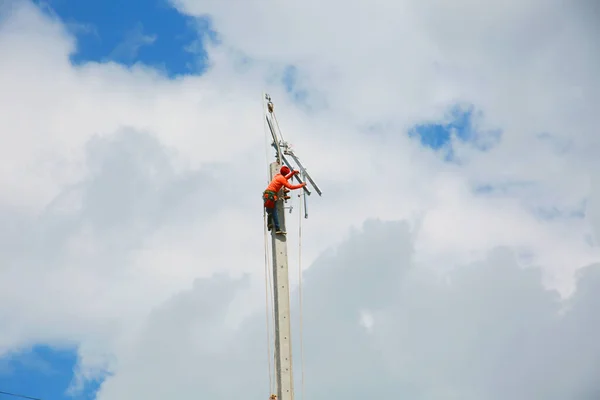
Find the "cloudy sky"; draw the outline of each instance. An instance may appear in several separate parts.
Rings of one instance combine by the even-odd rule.
[[[262,114],[264,90],[272,95],[281,128],[324,192],[309,199],[309,219],[300,219],[296,196],[288,220],[297,398],[305,400],[385,398],[425,400],[595,400],[600,398],[600,320],[596,305],[600,302],[600,142],[597,120],[600,109],[600,3],[593,0],[446,1],[388,0],[277,1],[153,0],[78,2],[74,0],[0,0],[0,390],[51,400],[82,399],[113,400],[183,398],[268,398],[270,389],[265,303],[263,213],[260,199],[273,153],[267,146]],[[303,349],[300,353],[299,268],[302,272]],[[301,264],[298,228],[302,229]]]

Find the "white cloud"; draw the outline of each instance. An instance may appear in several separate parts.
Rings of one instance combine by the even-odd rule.
[[[224,45],[209,49],[211,68],[205,76],[170,79],[141,64],[129,69],[113,63],[72,66],[67,59],[76,44],[60,21],[50,20],[26,2],[5,3],[0,17],[0,155],[4,167],[0,173],[2,261],[0,288],[0,317],[8,327],[0,336],[0,352],[39,342],[81,344],[82,376],[108,365],[114,372],[99,398],[105,400],[146,396],[150,399],[199,393],[221,399],[248,389],[259,396],[264,340],[263,324],[253,316],[239,329],[240,320],[262,306],[262,213],[259,196],[267,176],[260,92],[266,89],[273,95],[281,126],[324,191],[324,198],[310,198],[309,219],[303,222],[303,264],[306,268],[368,217],[408,221],[413,231],[379,231],[377,242],[367,234],[351,239],[356,252],[341,253],[334,268],[318,261],[306,275],[313,304],[305,311],[314,335],[307,346],[315,355],[322,335],[337,335],[325,361],[310,368],[316,396],[363,378],[365,390],[411,391],[425,399],[475,396],[494,399],[498,371],[472,369],[496,366],[511,348],[512,330],[524,325],[504,312],[555,315],[555,307],[538,285],[541,278],[516,269],[515,262],[490,252],[502,245],[521,254],[520,264],[541,266],[543,280],[568,293],[573,272],[600,259],[597,246],[588,240],[593,228],[599,236],[597,189],[595,111],[598,107],[600,53],[595,50],[598,27],[582,8],[532,0],[481,5],[470,1],[421,5],[417,2],[356,1],[340,4],[263,2],[239,3],[234,10],[220,2],[182,0],[179,5],[186,13],[212,15]],[[449,164],[407,137],[406,130],[416,123],[441,119],[454,104],[473,104],[482,114],[476,125],[479,131],[502,130],[502,139],[491,151],[482,152],[467,144],[454,146],[461,164]],[[566,376],[563,387],[542,386],[568,396],[590,385],[585,374],[592,370],[569,353],[552,353],[580,366],[574,370],[537,361],[547,348],[573,338],[557,334],[520,357],[535,383],[535,369]],[[321,107],[308,110],[291,102],[277,81],[289,63],[299,67],[300,85]],[[443,273],[454,267],[451,277],[472,296],[449,293],[419,268]],[[557,329],[576,330],[591,317],[586,310],[592,291],[574,294],[585,305]],[[536,387],[509,373],[506,385],[497,391],[515,397]],[[456,354],[426,353],[443,341],[449,328]],[[378,350],[400,331],[413,348],[396,341],[385,360]],[[297,214],[291,214],[290,258],[296,260]],[[487,325],[486,313],[508,319],[499,334]],[[472,185],[490,185],[504,190],[484,195],[473,194]],[[497,338],[503,344],[486,359],[481,349]],[[371,333],[358,329],[361,313],[368,316]],[[539,218],[538,209],[561,212],[554,219]],[[512,302],[499,311],[496,291]],[[587,220],[565,216],[585,207]],[[592,333],[579,332],[578,342],[591,344]],[[556,332],[540,319],[537,331]],[[393,292],[412,294],[398,302]],[[481,271],[461,265],[480,262]],[[231,277],[208,279],[217,271]],[[483,342],[470,340],[481,329]],[[235,374],[240,386],[227,386]],[[473,308],[451,308],[454,301]],[[239,63],[241,55],[251,58],[250,64]],[[379,127],[368,134],[363,128],[375,124]],[[349,357],[345,362],[334,355],[337,351]],[[229,299],[237,301],[226,311]]]
[[[306,395],[317,400],[341,396],[352,399],[387,396],[429,399],[466,398],[470,399],[591,398],[599,392],[592,363],[600,354],[595,339],[599,329],[594,305],[597,301],[599,264],[589,268],[581,281],[581,288],[567,304],[569,311],[560,317],[562,307],[558,293],[542,288],[539,270],[519,268],[510,251],[501,249],[491,252],[483,262],[461,266],[443,279],[436,277],[435,270],[415,267],[412,258],[411,234],[406,224],[370,222],[357,234],[342,244],[333,255],[319,259],[307,274],[304,295],[304,347]],[[223,316],[228,314],[230,301],[244,283],[221,277],[194,283],[194,288],[176,296],[153,315],[133,346],[123,352],[123,363],[117,375],[107,381],[100,394],[99,399],[182,397],[191,394],[221,398],[268,395],[268,376],[263,315],[259,312],[236,331],[224,329]],[[300,390],[300,350],[295,346],[296,389]],[[372,332],[366,331],[360,319],[368,313]],[[298,311],[295,306],[295,336],[298,340]]]

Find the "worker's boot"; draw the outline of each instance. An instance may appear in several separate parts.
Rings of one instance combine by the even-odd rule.
[[[282,229],[277,229],[276,232],[276,234],[281,234],[285,235],[287,233],[281,230]]]

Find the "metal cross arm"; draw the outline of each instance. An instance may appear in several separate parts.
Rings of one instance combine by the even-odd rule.
[[[310,176],[304,167],[300,162],[297,156],[290,150],[286,150],[284,153],[291,156],[299,167],[303,175],[311,184],[315,190],[319,195],[319,196],[323,196],[321,191],[314,181]]]

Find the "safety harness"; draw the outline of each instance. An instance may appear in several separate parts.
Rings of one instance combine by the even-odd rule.
[[[274,208],[277,200],[277,194],[273,191],[267,190],[263,192],[264,207],[269,208]]]

